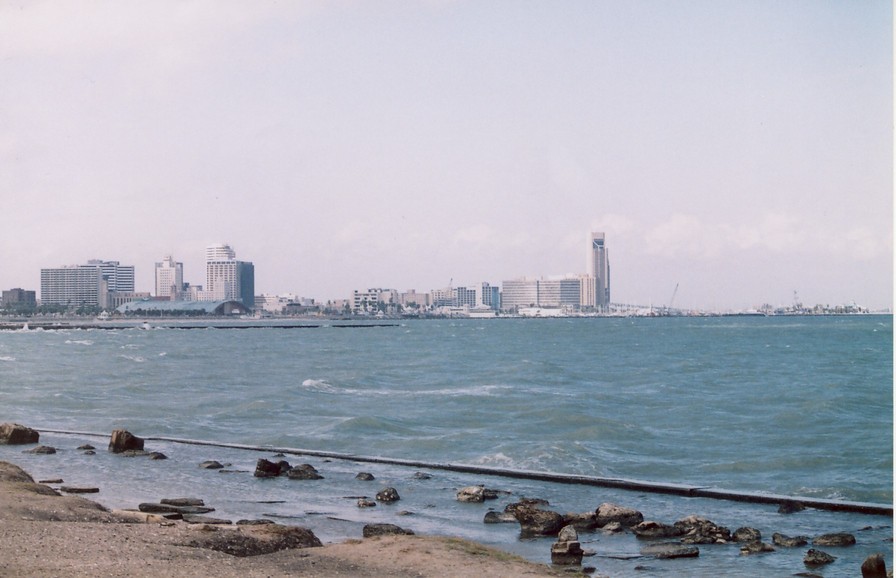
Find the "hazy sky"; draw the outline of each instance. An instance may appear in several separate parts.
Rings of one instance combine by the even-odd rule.
[[[204,284],[204,246],[225,241],[256,267],[256,292],[297,294],[324,300],[369,287],[428,290],[449,285],[585,272],[590,230],[607,234],[614,302],[665,304],[679,283],[675,306],[723,308],[791,304],[795,289],[803,303],[852,303],[878,308],[893,306],[893,18],[891,1],[486,1],[481,0],[233,2],[219,1],[0,1],[0,287],[39,289],[40,269],[100,258],[136,265],[138,290],[153,290],[153,264],[168,253],[184,263],[186,281]]]

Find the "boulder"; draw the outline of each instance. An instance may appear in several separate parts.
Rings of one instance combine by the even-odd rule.
[[[4,423],[0,425],[0,444],[7,445],[17,445],[38,443],[39,439],[39,432],[20,424],[12,423]]]
[[[601,528],[601,532],[608,534],[624,532],[625,528],[618,522],[610,522]]]
[[[400,497],[396,489],[392,487],[386,487],[376,494],[375,498],[377,501],[389,503],[394,502],[400,500]]]
[[[65,486],[61,486],[60,491],[71,494],[77,494],[98,493],[100,488],[94,487],[85,487]]]
[[[665,524],[654,521],[643,521],[632,528],[632,532],[639,538],[648,539],[665,538],[669,538],[681,536],[685,531],[679,526]]]
[[[377,523],[375,524],[368,524],[363,527],[362,534],[364,538],[387,535],[414,535],[413,531],[405,529],[393,524],[383,523]]]
[[[558,540],[551,546],[551,560],[553,564],[562,565],[580,565],[584,554],[579,541],[576,529],[571,525],[566,525],[560,531],[558,535]]]
[[[148,456],[150,460],[164,460],[168,459],[166,455],[160,452],[155,451],[157,452],[149,452]]]
[[[488,511],[484,517],[483,522],[487,524],[510,523],[517,523],[516,517],[511,513],[505,512]]]
[[[253,477],[266,478],[276,477],[283,473],[281,463],[275,463],[263,458],[257,459],[256,468]]]
[[[94,455],[97,453],[93,450],[87,450],[83,452],[83,455]]]
[[[641,555],[662,559],[686,558],[699,556],[699,549],[695,546],[688,546],[676,543],[660,543],[656,544],[651,544],[644,546],[641,550]]]
[[[876,553],[868,556],[861,565],[862,578],[887,578],[886,564],[882,554]]]
[[[842,547],[856,545],[856,538],[851,534],[843,532],[839,532],[837,533],[831,533],[822,535],[817,537],[812,541],[812,545],[816,546],[837,547]]]
[[[365,508],[374,507],[377,505],[376,502],[365,498],[359,498],[356,505],[360,508]]]
[[[309,464],[302,464],[289,469],[286,473],[289,479],[298,480],[313,480],[324,479],[313,466]]]
[[[765,543],[760,540],[755,540],[745,544],[740,547],[740,551],[741,555],[747,555],[761,553],[772,552],[776,549],[770,545]]]
[[[516,509],[526,507],[534,507],[538,508],[542,506],[548,506],[549,502],[546,500],[538,498],[528,498],[522,497],[519,502],[510,503],[506,506],[504,512],[513,513]]]
[[[525,536],[533,536],[537,535],[550,536],[557,535],[561,529],[566,525],[562,515],[556,512],[548,510],[542,510],[531,506],[529,507],[518,507],[512,512],[521,527],[521,534]]]
[[[597,528],[597,518],[596,513],[592,511],[593,512],[575,513],[568,513],[564,515],[564,520],[567,525],[573,525],[577,530],[586,531],[591,531]]]
[[[804,564],[808,566],[818,566],[833,563],[836,559],[836,557],[830,555],[820,550],[813,549],[809,549],[804,557]]]
[[[464,487],[456,493],[456,499],[461,502],[480,503],[484,502],[485,498],[485,487],[480,485]]]
[[[373,481],[375,478],[373,474],[366,472],[359,472],[355,477],[355,479],[363,481]]]
[[[773,533],[772,540],[773,544],[783,547],[791,548],[796,547],[802,547],[808,544],[808,538],[803,536],[792,537],[778,533]]]
[[[736,542],[753,542],[761,540],[761,532],[757,529],[749,527],[741,527],[736,530],[732,536],[733,540]]]
[[[610,503],[601,503],[595,511],[597,527],[601,527],[611,522],[618,522],[625,527],[632,527],[642,522],[644,518],[640,511]]]
[[[270,525],[275,524],[275,522],[271,520],[265,519],[242,519],[234,523],[238,526],[247,526]]]
[[[108,449],[111,453],[121,453],[129,451],[142,451],[144,448],[144,440],[134,435],[127,430],[117,429],[112,432]]]
[[[54,447],[42,445],[39,445],[35,447],[24,451],[22,453],[30,454],[47,455],[55,454],[57,450]]]
[[[210,525],[231,525],[233,521],[226,519],[214,518],[202,515],[188,514],[183,514],[182,518],[185,523],[193,525],[197,524]]]
[[[413,474],[413,479],[422,480],[428,480],[432,478],[432,475],[427,473],[421,472],[415,472],[414,476]]]
[[[272,553],[280,550],[323,546],[320,541],[309,529],[293,526],[284,526],[276,524],[266,524],[255,526],[246,526],[234,531],[208,532],[199,532],[187,545],[194,547],[205,548],[214,550],[238,557],[244,557]]]
[[[688,544],[716,544],[727,543],[731,538],[730,530],[724,527],[718,525],[707,519],[697,516],[690,516],[678,521],[673,524],[682,531],[683,536],[680,542]]]
[[[804,504],[800,502],[796,501],[785,501],[779,504],[778,513],[785,514],[790,514],[802,511],[806,509]]]
[[[75,449],[84,451],[89,450],[95,450],[96,448],[90,444],[84,444]]]
[[[207,460],[198,465],[203,469],[223,469],[224,465],[217,461],[213,460]]]
[[[165,498],[160,500],[160,504],[175,506],[205,506],[204,500],[197,498]]]

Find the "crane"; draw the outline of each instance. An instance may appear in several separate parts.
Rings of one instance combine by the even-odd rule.
[[[679,283],[677,282],[670,299],[669,304],[667,309],[671,311],[677,292],[679,288]]]

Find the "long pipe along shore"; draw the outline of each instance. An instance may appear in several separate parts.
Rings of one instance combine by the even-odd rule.
[[[366,456],[337,452],[274,446],[262,446],[157,436],[140,436],[146,441],[159,441],[180,444],[204,446],[315,457],[367,463],[384,464],[429,469],[566,484],[583,485],[697,498],[705,498],[761,504],[778,504],[795,502],[807,507],[822,510],[847,512],[872,515],[893,516],[893,505],[863,502],[836,500],[720,489],[706,486],[657,482],[620,478],[612,478],[540,471],[508,469],[455,463],[443,463],[376,456]],[[76,435],[103,438],[108,438],[109,434],[51,429],[37,429],[42,432],[66,435]]]

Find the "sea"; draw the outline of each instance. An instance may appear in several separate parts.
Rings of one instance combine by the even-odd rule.
[[[669,523],[694,514],[729,528],[756,527],[769,544],[773,533],[813,536],[840,531],[856,535],[856,546],[822,549],[838,558],[834,563],[810,570],[822,576],[856,576],[865,556],[879,551],[893,568],[893,517],[813,508],[791,514],[778,513],[777,505],[672,495],[441,468],[456,464],[516,472],[543,472],[892,506],[893,494],[893,320],[891,315],[828,316],[381,320],[373,322],[301,320],[284,327],[244,321],[223,328],[151,320],[98,328],[0,331],[0,422],[17,422],[41,431],[41,443],[58,448],[56,455],[26,455],[20,446],[0,446],[0,459],[18,463],[37,479],[63,478],[67,485],[94,485],[101,491],[91,497],[111,508],[132,508],[168,497],[200,497],[226,520],[264,518],[311,528],[325,543],[360,537],[364,523],[392,522],[417,533],[465,537],[548,564],[552,538],[522,538],[517,524],[483,524],[484,514],[525,497],[545,498],[556,512],[586,512],[607,501],[641,511],[646,519]],[[699,558],[662,560],[640,556],[642,542],[630,535],[597,532],[580,534],[588,565],[607,576],[788,576],[809,570],[802,562],[808,546],[743,557],[736,545],[701,545]],[[323,480],[256,479],[252,474],[258,458],[313,464]],[[110,432],[122,428],[147,439],[146,450],[163,452],[169,459],[126,458],[106,452]],[[468,484],[499,490],[499,499],[481,504],[458,503],[454,493]],[[356,503],[390,485],[402,500],[362,510]],[[224,472],[199,468],[206,459],[225,463]],[[94,456],[76,448],[88,443],[99,448]],[[359,471],[374,474],[373,482],[354,479]]]

